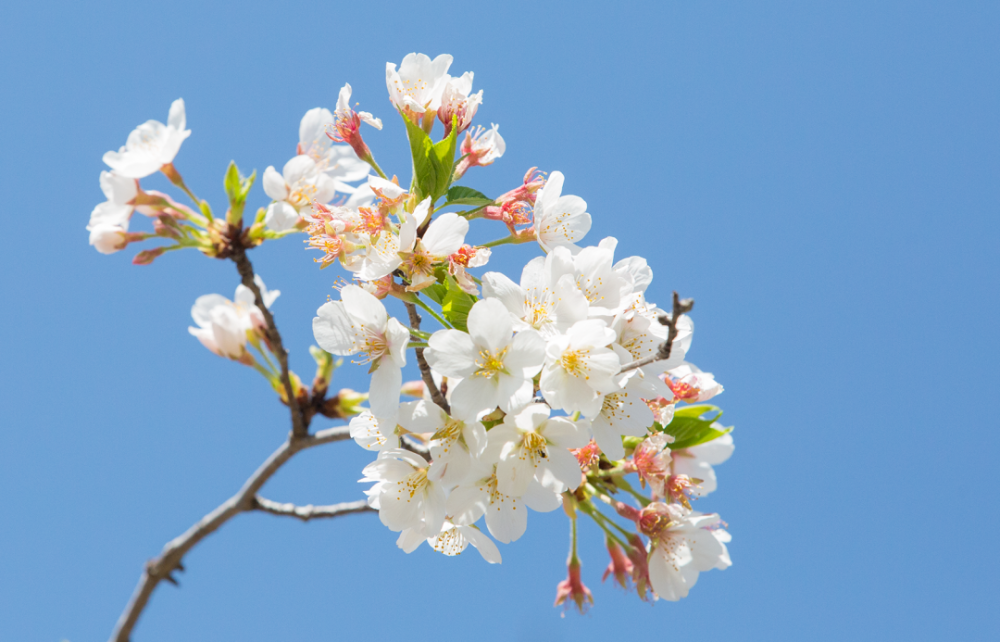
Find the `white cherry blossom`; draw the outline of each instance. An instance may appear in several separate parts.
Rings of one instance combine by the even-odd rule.
[[[429,347],[424,354],[429,365],[442,376],[462,378],[452,391],[452,411],[457,418],[476,419],[498,407],[505,412],[512,412],[529,403],[532,395],[532,378],[541,368],[544,351],[544,341],[534,330],[525,330],[514,334],[512,321],[503,304],[494,299],[483,299],[472,306],[467,319],[468,333],[452,329],[436,331],[428,341]]]
[[[706,402],[724,391],[723,386],[716,381],[711,373],[703,372],[695,365],[685,362],[668,370],[665,375],[666,383],[670,388],[676,398],[692,404]]]
[[[562,195],[564,176],[560,171],[553,171],[543,187],[538,191],[534,207],[534,227],[536,238],[543,250],[548,251],[555,247],[564,246],[575,249],[576,245],[590,230],[592,222],[585,200],[576,195]]]
[[[655,399],[659,396],[662,386],[656,386],[651,382],[662,383],[654,377],[647,377],[641,372],[637,370],[626,373],[618,379],[621,390],[607,393],[604,397],[600,411],[596,416],[590,416],[594,438],[601,450],[612,461],[621,460],[625,455],[622,439],[623,436],[643,437],[654,422],[654,414],[643,399]],[[618,348],[620,358],[625,350]]]
[[[436,551],[448,556],[456,556],[461,554],[470,544],[476,548],[485,561],[492,564],[499,564],[502,560],[500,552],[495,543],[485,534],[473,526],[458,526],[446,519],[440,533],[427,538],[421,529],[408,529],[401,532],[396,545],[407,553],[411,553],[425,541]]]
[[[178,99],[170,105],[167,126],[152,119],[139,126],[129,134],[125,145],[117,151],[108,151],[103,158],[104,162],[120,176],[136,179],[146,177],[160,170],[162,166],[173,161],[182,143],[192,133],[186,129],[185,105],[183,99]]]
[[[556,261],[572,259],[568,255],[554,252],[544,257],[537,257],[528,262],[521,274],[520,284],[516,284],[504,274],[490,271],[482,276],[483,296],[501,301],[510,314],[517,330],[530,328],[539,331],[543,337],[548,338],[565,330],[578,321],[586,319],[588,314],[588,302],[577,286],[573,275],[564,273],[571,269],[566,267],[553,268]],[[554,272],[560,273],[557,280],[553,277]]]
[[[485,462],[481,460],[473,460],[472,469],[467,479],[450,493],[446,506],[446,512],[455,524],[470,525],[485,515],[486,524],[491,536],[503,543],[509,543],[520,538],[527,529],[527,508],[540,512],[549,512],[558,509],[562,504],[559,494],[563,488],[549,475],[543,476],[544,484],[533,478],[529,482],[527,490],[520,498],[499,492],[495,462]]]
[[[615,333],[600,320],[586,320],[575,323],[563,334],[557,335],[549,339],[545,351],[545,362],[540,381],[540,390],[550,406],[570,413],[580,411],[586,416],[593,417],[601,412],[604,395],[621,390],[615,379],[619,372],[621,364],[619,355],[608,346],[615,340]]]
[[[376,451],[399,448],[399,438],[394,428],[392,431],[387,430],[383,432],[382,425],[369,410],[365,410],[350,419],[349,425],[350,435],[360,447]]]
[[[583,248],[574,254],[566,247],[558,247],[552,250],[553,258],[551,279],[556,282],[564,275],[570,276],[589,303],[588,315],[593,318],[602,318],[610,323],[618,312],[622,302],[622,293],[630,291],[631,285],[613,266],[613,247],[609,248],[606,238],[601,245]]]
[[[128,178],[109,171],[102,171],[100,175],[100,186],[107,200],[94,208],[87,229],[91,230],[100,225],[112,225],[127,230],[129,221],[135,208],[133,203],[139,192],[137,180],[132,178]]]
[[[407,287],[407,291],[417,291],[435,283],[434,269],[438,265],[448,262],[450,256],[461,248],[469,228],[468,220],[454,212],[444,213],[433,220],[422,237],[417,239],[418,219],[425,219],[430,206],[430,197],[417,206],[423,210],[423,216],[415,208],[414,215],[407,218],[400,228],[399,241],[401,262],[400,267],[412,282]]]
[[[361,363],[370,363],[373,371],[369,399],[372,414],[380,421],[394,425],[398,416],[400,388],[402,381],[401,369],[406,363],[405,351],[409,340],[409,331],[397,320],[388,316],[384,306],[380,300],[357,285],[350,284],[341,289],[341,301],[329,302],[320,307],[313,321],[313,330],[316,341],[326,351],[336,355],[348,356],[360,353],[366,356]]]
[[[467,72],[459,77],[448,77],[442,91],[441,104],[437,111],[438,118],[444,124],[446,135],[451,132],[453,116],[456,117],[458,133],[465,131],[469,126],[482,102],[483,91],[472,94],[473,72]]]
[[[418,454],[403,449],[388,449],[380,452],[376,460],[364,468],[361,483],[375,482],[374,486],[365,492],[370,506],[378,510],[381,522],[391,530],[399,532],[408,529],[417,529],[426,534],[440,534],[445,518],[446,491],[441,483],[434,481],[429,473],[430,464]]]
[[[405,56],[397,71],[395,63],[386,63],[386,82],[392,104],[400,111],[421,114],[429,110],[434,112],[439,107],[444,86],[449,78],[447,72],[453,60],[452,55],[442,54],[432,60],[426,54],[410,53]]]
[[[468,473],[471,465],[472,459],[481,455],[487,444],[487,432],[481,422],[472,420],[468,421],[451,417],[440,407],[427,399],[401,404],[399,423],[407,432],[421,434],[430,434],[430,453],[433,460],[436,478],[446,485],[453,485],[462,481]]]
[[[287,162],[280,174],[270,165],[263,174],[263,186],[265,193],[275,201],[268,206],[265,217],[265,224],[274,231],[286,231],[295,226],[304,210],[308,211],[314,201],[323,204],[329,203],[336,194],[336,185],[333,179],[321,171],[312,157],[305,155],[298,155]]]
[[[255,297],[251,289],[241,284],[237,286],[233,302],[219,294],[211,294],[198,297],[191,311],[192,317],[198,327],[189,327],[189,333],[197,338],[204,346],[217,355],[236,360],[248,361],[248,354],[246,348],[247,334],[257,328],[265,328],[265,321],[262,314],[255,304]],[[278,290],[268,291],[260,275],[256,275],[254,280],[261,292],[264,305],[269,308],[280,294]]]
[[[659,599],[674,601],[685,598],[698,579],[700,572],[716,569],[724,570],[732,565],[726,545],[731,539],[729,533],[720,527],[720,517],[716,514],[705,514],[689,511],[677,504],[666,505],[658,503],[652,504],[643,511],[643,532],[650,536],[648,559],[649,579]]]
[[[568,489],[575,490],[581,483],[581,468],[576,458],[567,449],[584,447],[589,441],[589,423],[585,420],[574,421],[567,417],[550,417],[551,409],[545,404],[533,403],[516,413],[506,415],[502,425],[495,426],[489,431],[485,459],[498,461],[496,471],[499,492],[513,496],[524,496],[531,480],[544,477],[546,472]]]
[[[314,108],[306,112],[300,123],[297,155],[306,155],[313,159],[318,170],[332,179],[337,192],[349,194],[354,193],[357,188],[349,184],[363,179],[370,174],[371,167],[359,158],[349,144],[336,145],[327,134],[329,128],[335,124],[335,115],[325,108]]]

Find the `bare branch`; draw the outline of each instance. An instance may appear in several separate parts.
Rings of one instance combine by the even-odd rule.
[[[435,383],[432,376],[431,369],[424,357],[424,348],[415,348],[416,356],[422,379],[429,392],[434,403],[450,414],[450,407],[445,398]],[[411,329],[420,330],[420,324],[422,320],[414,304],[407,302],[403,302],[408,312]]]
[[[236,494],[200,520],[180,536],[167,543],[159,557],[148,562],[133,595],[117,623],[110,642],[128,642],[133,629],[157,585],[163,580],[177,583],[171,576],[174,571],[183,569],[181,562],[187,552],[237,514],[256,509],[254,499],[261,487],[293,456],[300,451],[324,444],[350,438],[348,427],[335,427],[296,439],[291,437],[274,452],[251,476]]]
[[[254,509],[259,511],[281,516],[287,516],[296,518],[306,522],[312,519],[325,518],[331,518],[354,513],[369,512],[377,512],[367,504],[367,500],[360,500],[329,505],[316,506],[312,505],[300,506],[289,503],[279,503],[256,495],[254,502]]]
[[[278,360],[281,370],[281,379],[291,413],[292,429],[292,434],[296,439],[305,437],[308,431],[308,425],[301,411],[290,380],[288,364],[288,355],[283,345],[281,336],[277,328],[272,314],[264,302],[261,292],[254,279],[254,273],[252,265],[241,242],[233,243],[232,253],[230,257],[236,265],[242,280],[242,284],[250,289],[254,294],[256,306],[260,309],[267,326],[267,333],[270,344],[270,348]]]
[[[694,299],[680,299],[676,291],[673,294],[673,304],[672,313],[660,315],[657,320],[668,327],[668,335],[666,341],[660,345],[656,353],[648,357],[625,364],[621,367],[620,372],[625,372],[659,361],[668,360],[671,355],[673,343],[678,334],[677,325],[680,317],[693,309]]]

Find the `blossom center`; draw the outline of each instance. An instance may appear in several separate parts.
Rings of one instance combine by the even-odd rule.
[[[427,470],[424,468],[419,468],[408,476],[403,480],[397,483],[400,487],[400,495],[408,495],[409,499],[407,501],[412,500],[417,493],[423,490],[427,483]]]
[[[504,365],[504,358],[509,348],[509,346],[497,351],[493,351],[486,349],[479,350],[478,358],[474,361],[478,369],[473,375],[488,378],[494,378],[500,373],[509,374]]]
[[[569,374],[575,377],[582,377],[589,380],[589,367],[588,363],[589,349],[580,349],[576,350],[566,350],[561,356],[559,362],[563,369]]]

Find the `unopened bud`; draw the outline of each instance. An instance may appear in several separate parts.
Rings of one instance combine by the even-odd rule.
[[[166,247],[153,248],[155,249],[144,250],[137,254],[133,259],[132,263],[135,265],[150,265],[152,262],[166,251]]]
[[[426,390],[426,386],[422,380],[417,380],[415,381],[409,381],[404,383],[401,388],[401,394],[411,397],[419,399],[423,398]]]

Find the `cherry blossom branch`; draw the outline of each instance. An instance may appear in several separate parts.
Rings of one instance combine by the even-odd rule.
[[[671,355],[673,343],[678,334],[677,325],[679,318],[693,309],[694,299],[681,299],[675,290],[673,296],[673,306],[672,313],[660,315],[657,319],[660,323],[668,327],[668,335],[665,342],[660,345],[656,353],[648,357],[625,364],[621,367],[620,372],[624,372],[644,366],[657,361],[668,360]]]
[[[429,392],[434,403],[441,407],[446,412],[450,413],[450,407],[434,381],[431,373],[431,369],[424,357],[424,348],[416,348],[415,352],[422,379]],[[422,320],[414,304],[409,302],[403,302],[409,315],[410,327],[418,331]]]
[[[367,500],[360,500],[329,505],[316,506],[312,505],[301,506],[289,503],[280,503],[258,496],[254,497],[253,506],[254,510],[269,513],[274,515],[294,517],[306,522],[312,519],[337,517],[342,515],[365,512],[378,512],[367,504]]]
[[[233,246],[232,259],[236,265],[242,280],[242,284],[247,287],[253,292],[256,305],[260,310],[265,320],[271,350],[278,360],[281,372],[281,378],[291,415],[293,438],[298,439],[304,438],[308,432],[308,425],[299,407],[290,378],[288,364],[288,355],[283,345],[281,336],[275,323],[273,315],[265,304],[259,288],[255,282],[253,268],[242,242],[234,242]]]
[[[255,497],[258,491],[290,458],[299,452],[313,447],[350,438],[349,427],[335,427],[299,438],[290,437],[254,472],[237,493],[189,528],[185,533],[167,543],[159,556],[147,562],[139,582],[129,602],[117,623],[109,642],[129,642],[132,631],[157,585],[164,580],[177,584],[172,576],[175,570],[183,571],[182,558],[198,543],[236,515],[256,509]]]

